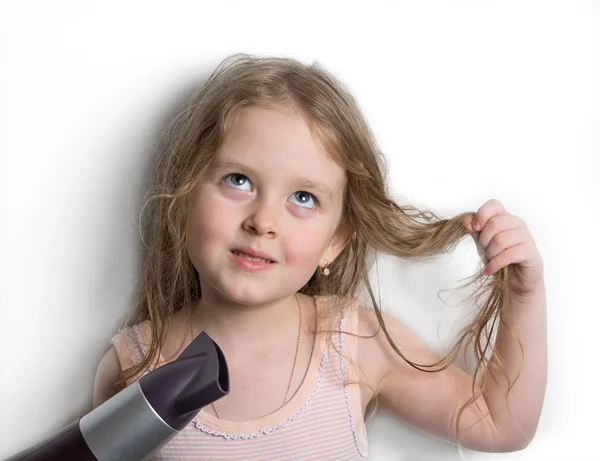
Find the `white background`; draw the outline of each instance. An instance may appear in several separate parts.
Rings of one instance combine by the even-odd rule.
[[[600,72],[600,9],[597,1],[467,1],[278,2],[116,1],[55,1],[3,2],[0,14],[1,54],[0,145],[0,459],[55,432],[91,409],[92,386],[97,363],[109,347],[109,339],[130,305],[140,263],[135,228],[153,146],[176,106],[195,89],[227,54],[243,51],[261,55],[288,55],[309,63],[316,59],[347,84],[360,103],[390,164],[393,189],[399,198],[449,217],[464,211],[476,211],[487,199],[496,198],[527,223],[544,258],[548,303],[549,371],[545,403],[537,435],[526,451],[496,455],[466,451],[467,459],[554,460],[599,460],[598,445],[598,289]],[[412,326],[435,350],[444,351],[462,316],[444,317],[439,338],[436,330],[444,308],[436,294],[449,283],[471,274],[477,261],[472,242],[465,241],[452,255],[430,264],[410,264],[382,259],[379,269],[382,303]],[[460,460],[456,449],[381,414],[369,428],[370,460]]]

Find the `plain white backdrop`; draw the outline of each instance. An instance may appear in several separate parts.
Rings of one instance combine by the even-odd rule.
[[[209,74],[224,57],[235,52],[291,56],[309,63],[316,59],[348,86],[360,103],[390,164],[390,181],[398,198],[448,217],[466,211],[476,211],[487,199],[498,198],[510,212],[525,219],[544,258],[547,293],[549,356],[548,384],[542,416],[535,439],[525,451],[505,454],[466,452],[468,460],[599,460],[597,434],[600,403],[598,388],[598,247],[600,199],[600,9],[597,1],[466,1],[272,2],[120,1],[84,2],[59,0],[2,2],[0,17],[1,55],[0,150],[0,459],[33,444],[90,411],[94,373],[118,325],[129,308],[140,265],[136,227],[146,175],[161,130],[176,108]],[[439,352],[446,352],[453,334],[464,324],[466,307],[443,306],[436,292],[476,270],[477,254],[467,239],[454,253],[429,264],[411,264],[382,257],[378,269],[382,306],[402,318]],[[460,460],[456,449],[381,413],[368,428],[371,460]]]

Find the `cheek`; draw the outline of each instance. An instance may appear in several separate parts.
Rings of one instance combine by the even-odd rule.
[[[194,248],[196,251],[200,251],[200,246],[207,250],[215,243],[228,240],[231,244],[231,236],[235,231],[235,213],[226,204],[215,199],[207,195],[200,195],[191,211],[188,230],[189,234],[190,247]]]
[[[293,238],[285,239],[287,245],[286,252],[289,261],[299,265],[303,265],[307,267],[313,267],[318,263],[321,256],[327,245],[327,237],[321,228],[305,228],[299,229],[294,232]]]

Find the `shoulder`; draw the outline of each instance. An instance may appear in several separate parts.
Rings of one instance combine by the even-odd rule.
[[[110,342],[112,346],[104,355],[97,366],[93,389],[93,407],[96,407],[117,393],[113,386],[119,378],[122,371],[131,367],[142,360],[145,348],[145,339],[146,333],[149,329],[149,322],[147,321],[132,326],[128,326],[120,329],[111,337]]]
[[[143,321],[132,326],[128,326],[120,329],[110,340],[115,350],[120,363],[123,369],[129,368],[142,360],[147,350],[149,344],[151,329],[149,321]]]
[[[110,342],[112,346],[104,355],[101,359],[97,367],[94,381],[93,392],[93,408],[95,408],[117,393],[113,386],[119,378],[122,371],[130,368],[140,363],[149,352],[152,338],[152,328],[149,319],[120,329],[111,337]],[[128,380],[126,384],[131,384],[137,377]],[[163,348],[158,349],[160,354]],[[144,372],[139,372],[138,377],[142,374]]]
[[[117,350],[120,359],[128,357],[134,362],[141,359],[148,354],[154,337],[155,327],[151,324],[150,320],[145,320],[130,326],[120,329],[110,340]],[[189,320],[182,311],[178,311],[164,319],[164,328],[163,337],[159,339],[159,343],[158,352],[168,360],[176,357],[178,352],[181,352],[182,345],[191,333]]]
[[[382,381],[393,370],[396,374],[410,371],[411,367],[394,349],[380,325],[380,321],[374,308],[356,302],[356,313],[358,326],[357,331],[357,349],[358,361],[364,373],[364,377],[371,386],[376,394],[380,393]],[[398,350],[404,354],[408,352],[411,357],[423,350],[424,344],[420,339],[404,322],[385,312],[381,311],[381,318],[389,335]]]
[[[380,384],[387,372],[388,363],[384,358],[382,351],[385,347],[386,337],[380,327],[378,319],[374,309],[362,303],[360,299],[332,295],[319,297],[323,315],[328,318],[328,327],[335,331],[341,331],[340,339],[346,366],[344,372],[349,383],[357,383],[361,384],[362,400],[365,405],[373,396],[379,392]],[[386,320],[386,328],[390,322]]]
[[[352,312],[356,318],[357,327],[356,331],[357,337],[356,341],[357,345],[356,351],[359,367],[365,380],[376,395],[378,392],[379,385],[385,373],[385,362],[382,357],[381,351],[382,341],[386,339],[384,334],[381,328],[376,314],[373,308],[369,307],[356,300],[353,306]]]
[[[127,369],[141,362],[149,349],[149,343],[151,336],[151,326],[149,321],[143,321],[132,326],[128,326],[120,329],[114,334],[110,340],[112,346],[104,355],[97,366],[93,390],[93,409],[117,393],[113,386],[119,378],[122,371]],[[131,383],[134,379],[129,379],[127,384]]]

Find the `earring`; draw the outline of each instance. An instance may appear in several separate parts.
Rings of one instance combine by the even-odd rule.
[[[319,268],[320,273],[326,276],[329,275],[330,271],[328,267],[327,269],[327,259],[325,259],[325,267],[324,269],[320,267]]]

